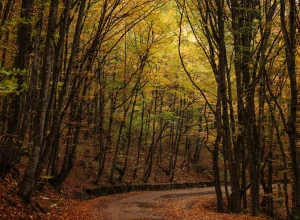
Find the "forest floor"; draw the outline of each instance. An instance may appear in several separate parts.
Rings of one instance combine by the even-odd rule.
[[[269,219],[263,216],[253,217],[246,213],[240,214],[218,213],[216,209],[216,200],[213,187],[205,188],[144,192],[133,192],[94,198],[90,198],[85,193],[78,191],[67,191],[59,193],[47,184],[42,191],[34,195],[32,205],[26,205],[21,201],[17,195],[17,183],[14,178],[9,177],[4,180],[0,179],[0,219],[48,219],[75,220],[98,219],[105,220],[154,219],[188,219],[229,220],[233,219],[238,220],[256,220]],[[282,219],[279,214],[276,219]]]
[[[21,163],[18,168],[21,172],[19,177],[14,177],[10,174],[4,179],[0,179],[0,219],[56,219],[84,220],[95,219],[109,220],[118,219],[205,219],[209,219],[213,220],[222,219],[248,219],[267,219],[265,216],[253,217],[246,213],[237,215],[236,214],[218,213],[216,209],[216,199],[212,188],[147,192],[133,192],[95,198],[91,198],[85,191],[85,189],[97,187],[93,183],[96,167],[90,162],[92,158],[83,151],[78,153],[78,157],[71,173],[58,191],[51,187],[47,181],[48,177],[45,175],[39,185],[39,191],[33,194],[31,205],[24,204],[18,196],[18,186],[25,166]],[[201,167],[202,170],[193,170],[189,171],[182,169],[178,171],[177,177],[175,183],[197,182],[204,181],[211,181],[209,175],[204,175],[200,176],[199,173],[210,173],[208,169]],[[284,219],[284,212],[281,204],[275,201],[276,219]],[[160,175],[152,179],[146,184],[157,184],[170,183]],[[99,184],[103,186],[109,185],[106,177]]]

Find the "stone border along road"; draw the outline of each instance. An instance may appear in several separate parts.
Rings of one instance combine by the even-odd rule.
[[[157,191],[143,192],[135,193],[134,195],[130,194],[127,196],[119,199],[113,200],[109,202],[100,208],[102,213],[105,215],[100,219],[104,220],[122,220],[145,219],[163,219],[163,217],[157,214],[152,211],[151,207],[155,207],[154,206],[155,201],[165,199],[169,199],[181,197],[189,197],[201,195],[209,195],[215,193],[214,187],[210,187],[206,188],[195,188],[191,189],[171,190]],[[97,214],[98,210],[94,213],[93,218],[98,220]]]

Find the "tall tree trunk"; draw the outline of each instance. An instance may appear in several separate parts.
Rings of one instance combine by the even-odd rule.
[[[119,153],[120,145],[123,144],[123,140],[122,142],[123,136],[123,130],[125,127],[126,123],[126,119],[127,115],[130,105],[129,103],[128,106],[124,107],[124,111],[121,123],[120,124],[119,129],[118,136],[116,144],[115,151],[112,164],[110,176],[110,183],[114,184],[114,173],[116,169],[118,169],[120,174],[121,177],[123,173],[126,171],[122,170],[119,166],[118,168],[117,161]]]
[[[183,133],[184,115],[184,113],[186,112],[182,111],[183,107],[183,99],[180,99],[180,104],[179,111],[181,111],[179,114],[179,118],[177,122],[176,135],[174,143],[175,150],[174,155],[174,161],[173,159],[172,164],[171,173],[170,182],[173,182],[175,175],[176,168],[178,156],[179,149],[181,141],[182,133]]]
[[[141,116],[141,120],[140,118],[141,122],[140,129],[138,141],[138,149],[136,161],[135,167],[133,175],[134,180],[137,176],[137,173],[139,168],[140,158],[142,145],[143,141],[144,125],[145,109],[145,102],[143,99],[142,105]],[[144,98],[143,92],[142,95]]]
[[[4,139],[4,143],[0,143],[0,148],[3,148],[4,153],[0,155],[1,164],[0,165],[0,174],[3,178],[8,173],[11,165],[19,163],[21,152],[21,147],[23,144],[23,140],[21,135],[20,137],[20,131],[22,120],[22,115],[26,116],[28,114],[24,111],[23,106],[25,98],[25,93],[22,92],[22,86],[25,81],[24,77],[25,76],[18,72],[16,76],[18,85],[17,92],[18,90],[19,94],[15,94],[15,93],[8,95],[10,102],[9,110],[8,114],[7,131]],[[18,26],[17,38],[17,42],[18,52],[15,58],[13,67],[21,71],[25,71],[28,75],[29,71],[28,66],[29,62],[30,46],[31,34],[32,28],[30,23],[20,23]],[[20,18],[26,21],[28,21],[30,17],[33,4],[32,5],[32,0],[22,0]],[[5,10],[3,19],[0,26],[4,25],[5,20],[6,20],[13,3],[12,1],[8,1]],[[1,36],[1,29],[0,34]]]
[[[58,0],[52,0],[50,6],[50,10],[48,22],[48,28],[47,32],[45,49],[44,53],[42,73],[43,71],[42,81],[39,98],[39,102],[35,120],[35,125],[33,133],[33,145],[31,155],[26,169],[22,180],[20,184],[20,189],[19,193],[21,197],[24,201],[29,202],[31,198],[31,195],[35,185],[36,178],[36,172],[38,165],[40,161],[40,154],[42,149],[43,141],[44,137],[43,137],[45,121],[46,113],[48,105],[48,95],[50,87],[50,81],[52,68],[53,50],[53,41],[54,37],[58,6]]]
[[[121,183],[124,175],[125,175],[128,164],[129,153],[129,149],[132,143],[131,138],[132,140],[132,127],[134,115],[135,107],[136,107],[137,95],[138,91],[136,91],[132,105],[132,107],[130,115],[129,124],[127,130],[128,130],[126,135],[127,137],[127,143],[125,156],[125,160],[124,165],[122,169],[122,174],[120,174],[119,180]]]
[[[153,165],[153,161],[155,146],[155,138],[157,133],[156,129],[156,121],[155,119],[157,115],[157,110],[158,94],[158,90],[156,87],[155,91],[152,91],[152,96],[154,100],[154,110],[153,114],[154,118],[152,122],[151,142],[148,150],[148,152],[146,160],[146,163],[148,163],[148,166],[145,171],[143,177],[143,181],[146,182],[147,182],[151,174],[152,169]]]
[[[281,23],[285,44],[285,52],[287,65],[287,69],[290,83],[290,103],[289,116],[288,120],[286,124],[286,131],[289,138],[289,147],[292,164],[293,180],[293,194],[292,203],[293,203],[291,215],[292,219],[300,219],[300,181],[299,152],[297,149],[297,137],[296,133],[297,119],[298,92],[296,73],[296,28],[295,24],[296,20],[296,0],[291,0],[287,1],[281,0],[280,3],[280,13]],[[285,18],[287,14],[288,18]],[[288,7],[285,5],[288,4]]]
[[[97,176],[95,182],[95,184],[98,184],[104,170],[104,166],[106,161],[106,153],[111,147],[112,125],[113,127],[114,116],[116,108],[116,97],[117,95],[112,92],[110,94],[110,101],[111,101],[110,105],[110,109],[108,126],[107,137],[105,145],[102,150],[100,148],[100,153],[99,157],[98,166]],[[102,141],[101,139],[100,141]]]
[[[213,163],[214,181],[214,185],[216,193],[217,199],[217,207],[219,212],[223,212],[224,211],[223,204],[223,199],[221,187],[220,169],[219,162],[219,147],[221,142],[222,136],[222,128],[221,109],[221,97],[220,86],[218,86],[217,96],[216,115],[216,121],[217,135],[214,142],[212,153]]]
[[[76,58],[80,41],[80,37],[82,29],[82,25],[85,9],[86,4],[86,0],[81,0],[80,7],[77,20],[71,52],[67,69],[62,88],[59,97],[58,101],[57,108],[54,115],[51,127],[50,132],[45,143],[45,146],[38,165],[36,173],[36,178],[39,178],[50,156],[52,148],[53,142],[58,131],[59,125],[60,127],[61,118],[67,98],[69,90],[69,86],[71,81],[71,77],[74,65],[75,65]],[[48,104],[47,108],[49,106],[49,102]]]
[[[76,148],[78,143],[81,126],[82,115],[85,102],[84,101],[83,97],[87,96],[86,95],[89,84],[86,76],[83,82],[75,78],[73,87],[78,87],[76,96],[71,96],[73,103],[71,106],[72,112],[70,116],[70,125],[69,130],[67,136],[67,141],[64,159],[62,167],[60,173],[52,178],[48,180],[52,185],[56,187],[60,187],[62,183],[63,183],[70,173],[73,167],[73,163],[76,155]]]

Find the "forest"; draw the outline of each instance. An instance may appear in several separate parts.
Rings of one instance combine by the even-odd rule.
[[[189,174],[210,181],[214,184],[218,212],[242,213],[247,211],[254,216],[262,214],[276,219],[275,204],[278,199],[274,195],[273,184],[279,182],[283,186],[280,201],[283,207],[286,219],[300,219],[300,106],[298,81],[300,77],[300,1],[294,0],[77,0],[0,0],[0,176],[3,181],[10,176],[18,179],[18,196],[26,204],[30,204],[38,191],[47,183],[58,191],[65,183],[78,165],[89,166],[81,180],[96,186],[130,184],[177,183],[182,176],[189,182]]]

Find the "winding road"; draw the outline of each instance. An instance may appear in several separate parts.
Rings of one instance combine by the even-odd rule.
[[[191,197],[195,196],[204,195],[214,194],[215,192],[214,187],[210,187],[208,188],[200,188],[177,190],[156,191],[146,192],[140,192],[134,195],[130,194],[126,195],[121,198],[110,201],[108,203],[101,207],[103,215],[101,219],[110,220],[122,220],[145,219],[163,219],[163,217],[156,213],[152,209],[156,201],[161,200],[168,199],[168,201],[177,198]],[[92,214],[94,219],[100,219],[96,212]]]

